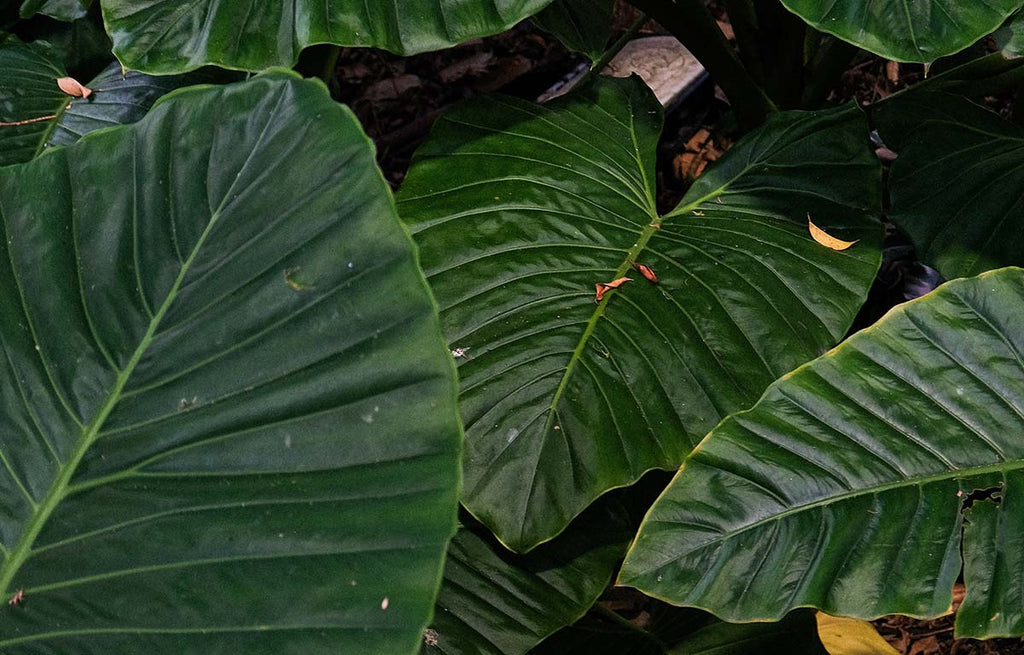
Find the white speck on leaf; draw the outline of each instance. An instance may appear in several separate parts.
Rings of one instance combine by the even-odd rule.
[[[381,602],[381,610],[387,610],[389,605],[389,599],[386,597],[384,597]]]
[[[507,433],[507,443],[511,444],[515,439],[518,436],[519,432],[516,428],[510,428]]]

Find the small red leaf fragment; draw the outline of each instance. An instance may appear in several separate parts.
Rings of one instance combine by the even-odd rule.
[[[633,280],[627,277],[622,277],[607,283],[597,283],[595,286],[596,291],[595,302],[600,302],[608,291],[619,287],[626,282]]]
[[[92,90],[80,83],[72,77],[63,77],[56,80],[58,87],[65,93],[71,96],[76,97],[88,98],[92,94]]]
[[[642,274],[644,278],[654,284],[658,284],[659,280],[655,273],[649,266],[635,262],[634,261],[633,267]]]
[[[24,593],[22,589],[19,589],[8,601],[8,605],[13,606],[19,606],[23,604],[24,600]]]

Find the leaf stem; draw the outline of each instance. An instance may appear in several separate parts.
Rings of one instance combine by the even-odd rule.
[[[335,71],[341,51],[341,46],[332,46],[328,52],[320,76],[333,96],[335,89]]]
[[[611,47],[606,50],[598,60],[593,63],[589,70],[581,80],[579,84],[584,84],[604,69],[625,46],[629,42],[634,39],[639,31],[650,18],[645,13],[628,26],[624,33],[615,41]]]

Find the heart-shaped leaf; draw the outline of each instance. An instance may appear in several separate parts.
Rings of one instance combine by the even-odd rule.
[[[1003,266],[1024,264],[1024,251],[1020,246],[1024,236],[1024,202],[1020,199],[1024,188],[1024,129],[961,97],[943,94],[911,94],[880,106],[874,115],[884,142],[899,155],[892,165],[890,184],[892,203],[890,218],[910,236],[921,259],[949,278],[972,275]],[[936,183],[944,180],[956,183]]]
[[[982,2],[965,2],[961,0],[835,0],[828,2],[817,0],[781,0],[784,5],[814,27],[888,59],[910,62],[932,62],[940,57],[957,52],[998,28],[1004,20],[1024,4],[1021,0],[986,0]]]
[[[443,345],[434,307],[367,140],[351,113],[332,101],[322,84],[279,71],[242,84],[190,89],[169,94],[139,124],[95,133],[26,164],[0,169],[0,362],[0,597],[19,600],[0,606],[0,652],[187,653],[191,652],[414,653],[430,615],[447,541],[455,527],[459,439],[452,364]]]
[[[795,607],[815,606],[831,614],[870,618],[893,612],[932,617],[948,610],[964,551],[966,596],[955,621],[958,634],[980,638],[1024,633],[1021,537],[1024,527],[1024,413],[1024,269],[1003,269],[977,277],[948,283],[927,296],[901,306],[830,353],[776,382],[754,408],[726,419],[697,447],[647,516],[620,574],[620,582],[679,604],[703,608],[729,620],[773,620]]]
[[[292,65],[306,46],[322,43],[383,48],[402,55],[449,47],[470,39],[502,32],[546,6],[552,0],[406,0],[387,2],[352,2],[348,0],[252,0],[244,3],[236,0],[152,0],[141,5],[135,0],[102,0],[104,20],[113,39],[115,56],[130,69],[159,74],[182,72],[210,64],[232,69],[259,70],[276,65]]]
[[[865,118],[857,108],[781,114],[743,141],[695,184],[674,212],[660,217],[655,206],[655,150],[661,126],[661,106],[639,79],[605,80],[543,106],[497,96],[474,101],[444,116],[418,154],[399,196],[399,211],[414,231],[425,270],[442,307],[442,320],[460,367],[462,415],[467,426],[464,504],[511,548],[521,552],[556,535],[589,503],[607,490],[632,483],[651,468],[676,468],[690,449],[723,416],[751,405],[774,379],[822,353],[842,337],[863,300],[879,264],[880,167],[867,143]],[[862,242],[839,253],[816,243],[808,232],[807,213],[833,236]],[[595,301],[595,286],[625,278],[633,278]],[[649,266],[661,282],[652,284],[634,266]]]

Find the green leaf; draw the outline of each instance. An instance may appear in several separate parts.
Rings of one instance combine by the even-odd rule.
[[[721,621],[706,613],[672,606],[652,600],[646,625],[642,628],[616,616],[611,621],[607,619],[610,613],[592,613],[582,620],[554,635],[533,651],[533,655],[560,655],[564,653],[585,653],[589,655],[747,655],[751,653],[762,655],[828,655],[818,636],[814,612],[798,609],[776,623],[731,624]]]
[[[580,618],[606,588],[634,533],[635,526],[622,506],[613,500],[596,504],[572,523],[561,536],[526,555],[516,555],[503,548],[479,525],[472,529],[462,526],[449,546],[444,575],[430,631],[425,636],[424,654],[439,653],[446,655],[523,655],[547,636]]]
[[[956,621],[957,635],[981,638],[1024,633],[1019,537],[1024,531],[1024,512],[1020,512],[1024,480],[1024,270],[1011,268],[949,283],[921,299],[899,307],[828,354],[776,382],[754,408],[726,419],[696,448],[646,518],[621,572],[619,581],[677,604],[703,608],[727,620],[773,620],[795,607],[815,606],[831,614],[867,618],[893,613],[935,617],[948,609],[960,567],[961,530],[967,594]]]
[[[883,105],[874,115],[883,141],[900,155],[892,165],[890,180],[891,208],[889,216],[911,239],[921,260],[934,267],[947,278],[973,275],[1002,266],[1024,264],[1020,243],[1024,236],[1024,212],[1019,194],[1024,188],[1024,128],[1009,122],[961,97],[948,94],[917,94]]]
[[[93,0],[24,0],[21,6],[20,13],[21,17],[28,18],[38,13],[63,21],[69,22],[85,17]]]
[[[0,165],[25,162],[36,156],[48,147],[73,143],[86,133],[114,125],[131,123],[139,120],[159,97],[176,88],[214,79],[210,73],[194,73],[185,75],[156,77],[132,72],[123,75],[118,63],[113,64],[85,85],[94,91],[88,98],[75,98],[67,95],[56,84],[56,79],[66,75],[53,48],[44,42],[28,44],[14,42],[0,46],[0,68],[6,72],[0,78],[0,122],[9,124],[0,125]]]
[[[533,17],[533,21],[541,28],[553,34],[570,50],[584,54],[593,62],[600,59],[612,34],[613,0],[558,0]]]
[[[9,40],[0,45],[0,105],[0,166],[27,161],[41,153],[55,126],[57,118],[66,110],[71,98],[58,88],[56,80],[67,75],[55,50],[47,42],[21,43],[15,40]]]
[[[784,113],[743,141],[694,185],[677,209],[663,218],[654,208],[655,150],[661,125],[660,105],[639,79],[607,80],[542,106],[504,97],[481,98],[444,115],[419,151],[399,195],[399,210],[414,232],[424,267],[442,308],[442,321],[460,367],[462,415],[467,426],[464,505],[508,546],[520,553],[558,534],[574,516],[605,491],[630,484],[651,468],[676,468],[694,444],[725,415],[751,405],[774,379],[828,350],[846,331],[879,265],[880,166],[867,144],[865,116],[854,107],[809,113]],[[862,240],[847,252],[834,252],[814,242],[808,232],[808,213],[839,237]],[[626,275],[634,279],[595,304],[594,286]],[[662,283],[654,286],[631,267],[635,261],[652,267]]]
[[[965,2],[961,0],[836,0],[828,3],[817,0],[781,0],[784,5],[814,27],[888,59],[907,62],[932,62],[939,58],[959,51],[998,28],[1004,20],[1024,4],[1021,0],[987,0],[983,2]]]
[[[70,145],[89,132],[119,124],[129,124],[140,120],[158,99],[171,91],[185,86],[216,81],[221,76],[209,71],[201,71],[175,76],[153,76],[131,71],[123,73],[120,64],[114,62],[86,85],[94,91],[89,98],[72,98],[70,105],[62,114],[45,146]]]
[[[0,387],[0,599],[24,591],[22,604],[0,604],[0,651],[7,653],[415,652],[431,613],[445,549],[455,526],[459,443],[452,364],[443,346],[434,306],[367,140],[351,112],[332,101],[322,84],[281,71],[239,85],[187,89],[167,95],[139,124],[93,133],[71,147],[55,149],[29,163],[0,170],[0,342],[3,352]]]
[[[245,3],[234,0],[194,0],[184,4],[179,0],[153,0],[142,6],[135,0],[102,0],[104,20],[114,41],[114,53],[127,68],[157,74],[178,73],[210,64],[232,69],[258,70],[277,65],[293,65],[304,47],[320,43],[376,47],[405,55],[449,47],[468,40],[504,31],[548,5],[552,0],[402,0],[398,2],[351,2],[347,0],[297,0],[289,3],[278,0],[254,0]]]

